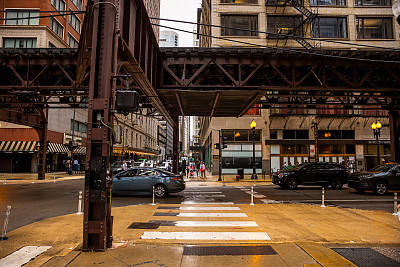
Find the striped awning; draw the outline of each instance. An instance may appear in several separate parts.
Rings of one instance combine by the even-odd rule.
[[[0,141],[0,152],[7,153],[15,152],[24,153],[33,153],[37,152],[36,147],[39,143],[38,141]]]
[[[79,155],[86,155],[86,147],[82,146],[77,146],[79,147],[74,148],[73,153]]]
[[[69,146],[67,146],[63,144],[53,143],[49,143],[47,149],[47,153],[50,154],[66,154],[70,151],[68,147]]]

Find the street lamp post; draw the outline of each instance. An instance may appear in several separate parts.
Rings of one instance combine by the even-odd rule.
[[[252,179],[257,179],[256,171],[255,160],[255,134],[256,122],[253,120],[251,124],[250,125],[250,126],[253,131],[253,162],[252,160],[253,166],[253,170]]]
[[[379,166],[380,164],[380,155],[379,144],[380,130],[382,126],[382,124],[378,121],[377,123],[373,123],[371,126],[371,127],[373,130],[374,137],[376,138],[377,148],[378,164]]]

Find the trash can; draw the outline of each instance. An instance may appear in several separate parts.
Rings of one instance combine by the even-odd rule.
[[[238,175],[240,179],[243,179],[244,177],[244,169],[242,168],[238,168],[237,171],[237,177]]]

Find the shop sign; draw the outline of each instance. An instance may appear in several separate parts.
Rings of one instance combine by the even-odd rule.
[[[310,156],[311,158],[315,157],[315,145],[314,144],[310,144]]]
[[[213,155],[213,159],[220,159],[220,156],[218,155]]]

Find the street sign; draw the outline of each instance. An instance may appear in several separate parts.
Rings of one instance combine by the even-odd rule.
[[[220,156],[218,155],[213,155],[213,159],[220,159]]]

